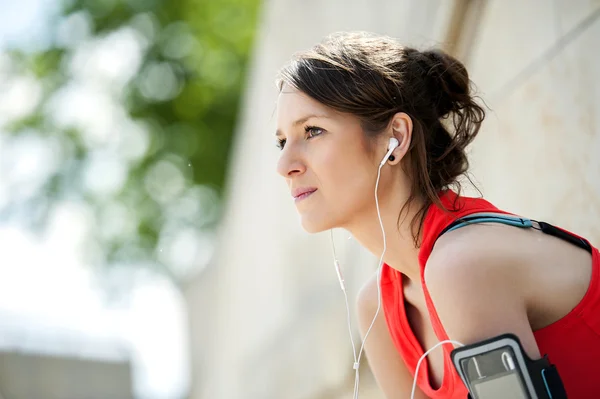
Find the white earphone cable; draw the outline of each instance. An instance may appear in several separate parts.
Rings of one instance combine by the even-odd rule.
[[[435,349],[443,344],[450,343],[460,346],[464,346],[463,344],[457,341],[449,340],[444,340],[439,342],[431,348],[424,353],[420,358],[417,364],[415,371],[411,393],[411,399],[415,399],[414,398],[418,376],[418,374],[421,363],[429,354],[431,352]]]
[[[342,290],[344,295],[347,313],[347,323],[351,342],[353,353],[354,362],[357,362],[356,348],[352,332],[351,319],[350,310],[347,293],[345,287],[343,277],[339,266],[339,262],[337,261],[337,257],[335,249],[335,245],[333,237],[333,230],[330,230],[330,234],[331,242],[336,269]]]
[[[362,342],[358,357],[356,354],[356,346],[353,337],[351,324],[350,309],[347,294],[345,287],[343,278],[337,256],[333,236],[333,231],[330,229],[330,236],[334,260],[334,264],[341,288],[344,294],[347,313],[347,320],[349,333],[353,350],[354,363],[353,367],[355,371],[354,399],[358,399],[359,391],[360,374],[359,373],[360,363],[366,340],[378,316],[381,306],[380,277],[383,260],[387,247],[385,231],[382,220],[380,210],[377,192],[381,173],[381,169],[385,162],[381,162],[379,166],[375,189],[375,195],[376,207],[383,238],[383,251],[380,257],[377,273],[378,305],[375,315],[368,329]]]
[[[360,350],[357,357],[355,344],[353,338],[349,305],[348,299],[340,266],[337,257],[332,230],[330,230],[330,235],[335,267],[337,273],[341,288],[344,294],[347,313],[347,321],[353,352],[355,376],[354,393],[353,398],[358,399],[359,395],[360,372],[359,374],[360,363],[365,343],[378,316],[381,306],[381,289],[380,282],[382,265],[384,256],[387,249],[387,243],[385,231],[380,210],[378,196],[378,188],[381,175],[381,170],[387,159],[395,147],[390,147],[387,154],[379,165],[375,188],[375,199],[378,218],[382,233],[383,243],[383,250],[379,260],[377,272],[378,307],[374,317],[368,329],[362,342]],[[439,342],[423,354],[419,360],[416,367],[411,395],[411,399],[414,399],[418,374],[421,363],[429,354],[432,351],[439,346],[446,343],[451,343],[455,345],[465,346],[459,342],[450,340],[445,340]]]
[[[379,164],[378,173],[375,188],[375,194],[376,208],[381,229],[383,238],[383,250],[379,262],[377,272],[378,305],[377,310],[362,342],[361,346],[355,366],[357,376],[359,375],[358,371],[365,343],[378,316],[381,306],[380,278],[383,260],[387,247],[386,236],[381,216],[378,198],[378,189],[381,171],[383,164]],[[356,384],[354,398],[358,399],[358,384]]]

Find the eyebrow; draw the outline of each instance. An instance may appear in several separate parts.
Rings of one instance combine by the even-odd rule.
[[[299,119],[292,123],[292,126],[295,127],[304,123],[308,120],[312,118],[325,118],[330,119],[331,117],[327,115],[321,114],[310,114],[308,115],[303,117]],[[283,135],[283,134],[280,129],[277,129],[275,136],[279,136]]]

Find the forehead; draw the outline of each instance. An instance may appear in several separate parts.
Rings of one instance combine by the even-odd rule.
[[[337,113],[328,107],[317,101],[295,88],[288,85],[284,85],[278,97],[277,106],[277,123],[279,128],[286,128],[294,122],[311,115],[320,116],[331,118],[335,117]]]

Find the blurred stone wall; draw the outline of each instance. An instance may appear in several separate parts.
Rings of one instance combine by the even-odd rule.
[[[492,108],[480,136],[475,141],[472,153],[474,175],[480,182],[480,187],[485,195],[500,206],[520,214],[554,223],[587,237],[596,245],[600,244],[600,129],[600,1],[575,0],[537,1],[490,1],[481,20],[477,38],[467,55],[467,64],[488,105]]]
[[[265,2],[235,148],[232,155],[224,219],[220,235],[220,247],[212,270],[186,288],[192,327],[193,388],[190,399],[322,399],[350,398],[353,382],[352,355],[346,324],[344,302],[333,267],[328,233],[309,235],[301,230],[286,186],[274,170],[278,154],[274,147],[275,73],[295,51],[310,47],[330,32],[345,30],[365,30],[391,35],[408,44],[418,46],[440,45],[464,61],[483,98],[492,109],[472,151],[473,175],[484,196],[510,211],[552,222],[589,237],[595,243],[600,245],[600,135],[597,128],[600,115],[600,85],[597,74],[600,69],[600,2],[579,0],[527,1],[355,0],[306,1],[274,0]],[[375,269],[376,260],[340,231],[336,232],[337,247],[353,307],[356,291]],[[380,398],[365,361],[361,381],[361,399]]]

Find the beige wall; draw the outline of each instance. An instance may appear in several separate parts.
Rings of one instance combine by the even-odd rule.
[[[478,38],[468,57],[468,63],[473,79],[480,89],[483,97],[491,108],[483,130],[473,146],[473,173],[480,182],[484,195],[501,206],[530,217],[553,222],[587,237],[596,245],[600,245],[600,63],[600,1],[571,0],[526,2],[516,0],[506,1],[490,1],[481,21]]]
[[[391,35],[410,45],[433,44],[445,40],[455,10],[477,2],[459,1],[332,0],[327,2],[274,0],[266,2],[229,177],[228,201],[220,237],[220,247],[214,268],[203,280],[191,284],[187,290],[191,316],[194,367],[192,399],[346,398],[352,385],[351,350],[347,335],[344,302],[333,268],[328,234],[308,235],[300,229],[287,189],[274,171],[278,153],[273,144],[275,91],[273,80],[277,69],[296,51],[309,47],[328,33],[339,30],[367,30]],[[486,101],[493,109],[473,149],[473,171],[485,196],[512,211],[552,221],[586,235],[600,244],[600,158],[593,157],[600,152],[598,126],[600,91],[597,73],[600,69],[599,52],[600,20],[586,21],[599,7],[598,1],[494,1],[489,1],[479,17],[459,22],[458,31],[465,32],[457,45]],[[375,260],[342,232],[336,232],[336,240],[352,303],[357,289],[374,270]],[[361,398],[378,398],[365,366]]]

